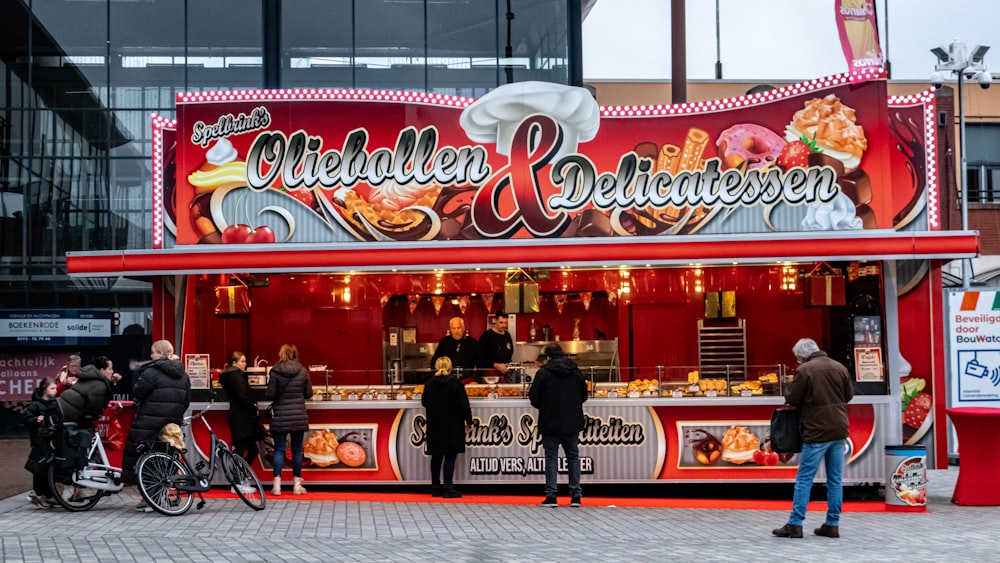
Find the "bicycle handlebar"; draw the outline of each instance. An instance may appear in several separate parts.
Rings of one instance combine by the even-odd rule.
[[[211,409],[214,404],[214,398],[215,394],[212,392],[211,399],[206,408],[202,410],[197,413],[193,413],[183,418],[184,424],[189,425],[192,420],[196,419],[201,418]]]

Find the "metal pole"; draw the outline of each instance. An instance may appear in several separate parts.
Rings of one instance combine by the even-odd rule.
[[[723,71],[721,57],[721,43],[720,20],[719,0],[716,0],[715,6],[716,16],[716,43],[717,59],[715,69],[715,78],[720,81],[723,77]]]
[[[671,71],[671,104],[686,103],[687,99],[686,54],[686,31],[685,0],[671,0],[671,32],[672,36]]]
[[[964,101],[964,77],[965,67],[958,71],[958,101],[960,133],[960,161],[961,165],[960,176],[960,197],[961,225],[963,231],[968,231],[968,185],[966,157],[966,131]],[[968,290],[970,286],[968,259],[962,259],[962,286],[964,290]]]

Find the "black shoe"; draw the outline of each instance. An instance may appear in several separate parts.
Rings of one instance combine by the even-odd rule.
[[[803,536],[802,525],[797,526],[789,524],[787,524],[780,528],[772,530],[772,534],[777,537],[796,538],[802,538]]]
[[[444,491],[443,487],[439,486],[433,486],[432,484],[431,491],[431,496],[434,497],[441,497]]]
[[[554,508],[558,506],[556,497],[552,496],[546,496],[541,505],[541,506],[549,508]]]
[[[839,538],[839,526],[831,526],[824,524],[821,527],[814,529],[814,535],[821,536],[833,538]]]
[[[573,507],[580,507],[581,505],[581,496],[579,495],[575,495],[571,497],[571,501],[570,506]]]
[[[449,489],[444,489],[441,495],[444,498],[461,498],[463,494],[453,488],[447,488]]]

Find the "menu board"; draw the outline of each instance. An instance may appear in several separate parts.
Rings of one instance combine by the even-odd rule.
[[[192,389],[209,389],[211,384],[209,367],[210,363],[208,354],[185,354],[185,369],[189,377]]]

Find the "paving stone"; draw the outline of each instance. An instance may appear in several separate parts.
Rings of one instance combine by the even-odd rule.
[[[25,502],[23,494],[0,501],[0,560],[32,562],[63,561],[307,561],[422,561],[442,559],[480,563],[515,562],[711,560],[744,563],[751,561],[992,561],[1000,551],[1000,534],[991,533],[1000,523],[1000,507],[963,507],[949,503],[958,469],[929,471],[928,513],[847,513],[842,516],[840,540],[813,536],[810,530],[822,523],[823,514],[809,512],[805,525],[806,535],[803,539],[775,539],[769,531],[785,523],[789,510],[761,510],[586,507],[546,509],[537,506],[338,501],[269,500],[266,511],[253,512],[236,499],[209,499],[205,508],[175,518],[133,511],[138,498],[133,489],[102,500],[91,512],[72,513],[58,509],[39,510]]]

